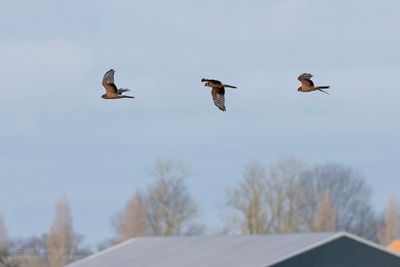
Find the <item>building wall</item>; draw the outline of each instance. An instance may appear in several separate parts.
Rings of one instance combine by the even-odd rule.
[[[385,252],[346,237],[342,237],[322,246],[274,265],[271,266],[275,267],[400,267],[400,258]]]

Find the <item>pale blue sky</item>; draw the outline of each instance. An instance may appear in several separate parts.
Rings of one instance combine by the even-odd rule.
[[[172,158],[184,160],[191,168],[193,175],[188,182],[191,192],[202,208],[201,220],[211,233],[221,225],[220,209],[224,202],[225,189],[239,180],[244,165],[255,159],[267,165],[283,155],[294,154],[309,163],[339,162],[352,166],[363,172],[374,189],[374,206],[381,207],[390,194],[399,196],[400,126],[398,122],[400,92],[398,84],[400,53],[400,2],[395,0],[379,1],[320,1],[314,0],[230,1],[76,1],[15,0],[2,2],[0,46],[0,73],[2,84],[0,100],[0,177],[1,181],[0,212],[4,214],[10,237],[25,237],[46,232],[51,222],[55,202],[65,193],[71,201],[76,231],[86,234],[86,243],[93,244],[112,236],[111,217],[122,208],[135,189],[145,189],[153,180],[145,170],[156,158]],[[102,98],[101,76],[110,68],[115,68],[117,86],[131,88],[136,100],[106,101]],[[227,113],[221,112],[213,106],[209,90],[200,83],[202,77],[219,79],[240,88],[226,93]],[[299,85],[295,77],[304,71],[315,74],[315,82],[332,86],[331,95],[317,93],[301,94],[296,91]]]

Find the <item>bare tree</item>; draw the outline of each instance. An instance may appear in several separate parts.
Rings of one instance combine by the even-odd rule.
[[[2,249],[4,250],[0,250],[0,267],[20,267],[17,262],[13,259],[12,258],[12,257],[9,253],[7,249]]]
[[[137,236],[141,236],[146,235],[147,231],[147,213],[146,211],[147,207],[145,197],[144,198],[140,192],[136,192],[132,198],[128,202],[123,210],[117,223],[116,228],[118,234],[117,238],[118,242],[122,242]]]
[[[233,233],[233,229],[232,229],[228,226],[224,226],[220,228],[219,228],[212,232],[214,233],[210,234],[213,236],[227,236],[232,234]]]
[[[150,170],[150,173],[157,179],[155,183],[148,188],[147,203],[147,218],[149,226],[149,231],[151,235],[161,235],[168,236],[172,235],[189,234],[200,231],[198,226],[192,222],[199,212],[196,204],[189,194],[186,186],[184,180],[188,173],[187,169],[180,161],[162,160],[157,160]]]
[[[87,250],[79,248],[79,244],[82,240],[82,236],[74,232],[72,224],[72,220],[69,202],[65,196],[60,199],[55,208],[54,221],[48,233],[45,238],[48,256],[48,262],[50,267],[61,267],[80,258],[90,253]]]
[[[18,265],[20,267],[48,267],[47,254],[47,247],[45,242],[44,237],[35,237],[35,236],[27,239],[23,239],[13,240],[10,245],[10,251],[12,251],[12,257]]]
[[[384,223],[383,227],[379,229],[378,234],[379,243],[384,246],[387,246],[388,244],[399,236],[400,219],[399,206],[397,199],[395,197],[391,197],[388,201],[384,213]]]
[[[0,213],[0,250],[8,249],[6,248],[8,247],[7,244],[8,242],[6,230],[5,223],[2,215]]]
[[[18,264],[18,267],[43,267],[48,266],[46,262],[41,259],[38,258],[34,256],[30,256],[29,258],[26,258],[26,260],[22,261]]]
[[[96,247],[96,251],[99,252],[106,249],[111,247],[120,242],[118,241],[120,240],[113,238],[109,238],[100,242]]]
[[[242,233],[249,234],[256,234],[269,232],[286,233],[301,231],[304,227],[299,223],[301,219],[298,211],[304,200],[299,183],[300,178],[305,169],[305,163],[294,157],[287,157],[279,160],[266,172],[264,168],[257,164],[252,164],[247,167],[241,182],[229,192],[228,199],[229,206],[240,212],[239,224],[243,227]],[[237,218],[232,218],[231,221]]]
[[[238,221],[240,229],[243,234],[262,234],[268,232],[267,193],[266,174],[265,169],[256,163],[251,163],[245,169],[242,180],[234,187],[228,191],[228,201],[227,205],[239,213],[239,219]],[[226,232],[228,228],[227,227],[223,230]]]
[[[271,215],[271,232],[288,233],[301,231],[302,227],[298,213],[299,207],[303,202],[303,193],[299,186],[299,180],[305,169],[305,164],[300,160],[294,157],[287,157],[276,162],[270,169],[269,175],[267,177],[267,184],[268,190],[267,197],[267,201]]]
[[[13,259],[13,255],[10,252],[10,243],[8,239],[4,220],[2,215],[0,213],[0,267],[19,267],[15,259]]]
[[[373,241],[377,241],[377,219],[374,211],[370,203],[371,197],[370,187],[366,183],[364,177],[350,168],[339,164],[328,164],[307,168],[303,162],[293,157],[288,157],[273,164],[266,176],[265,194],[266,198],[264,208],[268,224],[267,232],[285,233],[311,231],[326,231],[343,230],[363,237]],[[242,214],[251,218],[255,216],[248,216],[252,209],[246,209],[252,205],[243,205],[251,200],[249,190],[237,190],[230,193],[228,204],[238,210],[243,210]],[[242,183],[236,187],[246,188]],[[253,233],[252,229],[246,233]],[[243,222],[243,217],[239,222]]]
[[[313,226],[314,213],[323,194],[326,190],[330,191],[333,205],[336,209],[336,215],[337,229],[355,234],[371,240],[376,241],[377,223],[376,216],[370,203],[371,199],[371,189],[366,183],[363,176],[349,167],[338,164],[327,164],[323,165],[318,165],[302,174],[299,185],[303,198],[302,204],[299,208],[300,216],[303,220],[303,224],[311,231]]]
[[[329,189],[328,188],[322,196],[320,201],[314,214],[313,223],[313,231],[318,232],[332,232],[336,231],[336,210],[332,203],[331,196]]]
[[[8,248],[8,244],[6,230],[4,220],[2,215],[0,213],[0,267],[6,266],[6,265],[9,260]]]

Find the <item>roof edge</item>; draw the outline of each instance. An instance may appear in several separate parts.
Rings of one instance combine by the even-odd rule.
[[[353,240],[363,244],[369,246],[396,257],[400,258],[400,255],[393,252],[378,244],[355,235],[347,232],[338,232],[330,236],[325,239],[305,247],[302,249],[295,252],[289,254],[276,260],[273,260],[262,266],[265,267],[269,267],[269,266],[277,264],[311,250],[323,245],[327,244],[327,243],[340,238],[345,237],[346,237]]]
[[[124,246],[131,243],[135,242],[138,237],[134,237],[134,238],[127,240],[118,244],[112,246],[101,251],[94,253],[93,254],[89,256],[71,263],[65,266],[66,267],[72,267],[76,266],[76,265],[87,261],[92,259],[92,258],[100,256],[104,254],[106,254],[114,250]]]

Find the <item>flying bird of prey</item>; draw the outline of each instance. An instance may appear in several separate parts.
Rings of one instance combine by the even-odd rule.
[[[204,79],[204,78],[200,81],[205,83],[204,85],[212,88],[211,93],[213,100],[214,104],[222,111],[226,111],[225,102],[225,96],[224,98],[225,92],[225,88],[237,88],[237,87],[226,84],[222,84],[220,81],[211,79]]]
[[[105,99],[110,99],[129,98],[135,98],[132,96],[122,95],[122,93],[129,91],[131,91],[129,89],[117,88],[114,82],[114,75],[115,71],[112,69],[108,70],[103,77],[102,84],[106,91],[106,94],[103,94],[101,97]]]
[[[302,85],[298,89],[298,91],[303,92],[309,92],[313,91],[318,90],[324,93],[328,94],[329,93],[323,90],[324,89],[328,89],[331,87],[329,86],[314,86],[314,84],[312,80],[310,79],[314,76],[313,75],[308,73],[304,73],[299,76],[298,75],[298,80],[300,81]]]

